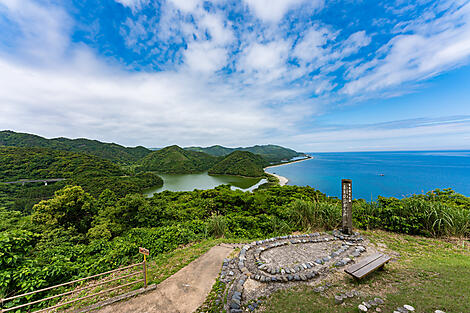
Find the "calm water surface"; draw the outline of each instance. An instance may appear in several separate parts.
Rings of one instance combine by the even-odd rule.
[[[353,197],[369,200],[375,200],[378,195],[390,197],[391,196],[400,198],[408,195],[423,193],[437,188],[441,189],[450,188],[463,195],[470,196],[470,151],[421,151],[419,152],[362,152],[340,153],[309,153],[314,159],[267,169],[271,173],[276,173],[289,179],[289,185],[311,186],[331,196],[341,197],[341,178],[349,178],[353,180]]]
[[[163,186],[158,188],[151,188],[144,193],[145,195],[150,196],[155,193],[165,191],[163,190],[176,191],[192,191],[196,189],[202,190],[211,189],[223,184],[229,184],[233,186],[233,189],[238,189],[244,191],[250,191],[267,181],[265,179],[255,178],[248,178],[224,175],[208,175],[206,171],[205,173],[193,174],[159,174],[162,178],[164,182]]]

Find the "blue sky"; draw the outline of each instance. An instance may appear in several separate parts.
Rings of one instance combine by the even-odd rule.
[[[149,0],[56,1],[52,0],[0,0],[0,128],[33,133],[48,137],[85,137],[132,146],[160,147],[172,144],[243,146],[270,143],[283,145],[304,151],[348,151],[470,149],[470,1],[402,1],[245,0],[241,1]]]

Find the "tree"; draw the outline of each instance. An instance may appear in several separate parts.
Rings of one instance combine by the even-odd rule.
[[[86,233],[91,226],[91,222],[96,212],[96,210],[93,204],[94,199],[79,186],[67,186],[62,189],[57,191],[52,199],[42,201],[33,207],[32,222],[43,232],[59,228],[68,229],[72,229],[79,233]]]

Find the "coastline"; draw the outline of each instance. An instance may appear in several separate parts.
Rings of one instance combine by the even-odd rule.
[[[287,184],[289,180],[285,177],[280,175],[267,172],[266,169],[271,168],[282,166],[289,164],[306,161],[306,160],[313,159],[313,157],[311,156],[307,156],[306,158],[298,160],[292,161],[274,165],[268,166],[264,168],[264,172],[269,175],[271,175],[275,177],[279,180],[279,185],[282,186],[286,185]]]

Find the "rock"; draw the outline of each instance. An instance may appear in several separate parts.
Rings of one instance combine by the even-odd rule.
[[[233,300],[230,304],[230,308],[233,309],[240,309],[240,304],[234,301]]]
[[[334,266],[339,267],[341,267],[345,265],[343,261],[337,261],[334,265]]]
[[[340,304],[344,302],[342,301],[344,301],[342,296],[338,295],[335,295],[335,304]]]
[[[367,312],[368,310],[368,308],[362,304],[360,304],[359,306],[358,304],[358,309],[363,312]]]
[[[415,309],[413,306],[405,304],[403,307],[407,310],[412,312],[416,310]]]
[[[379,305],[384,304],[384,300],[380,298],[376,297],[378,298],[374,298],[374,301]]]
[[[377,304],[374,300],[371,300],[367,302],[372,306],[377,306]]]
[[[362,304],[368,308],[371,308],[371,305],[367,302],[362,302]]]
[[[401,313],[408,313],[408,310],[406,308],[402,307],[398,307],[396,310]]]
[[[382,312],[382,310],[378,307],[374,310],[377,312]]]
[[[443,311],[439,310],[435,310],[435,312],[433,313],[446,313]]]

